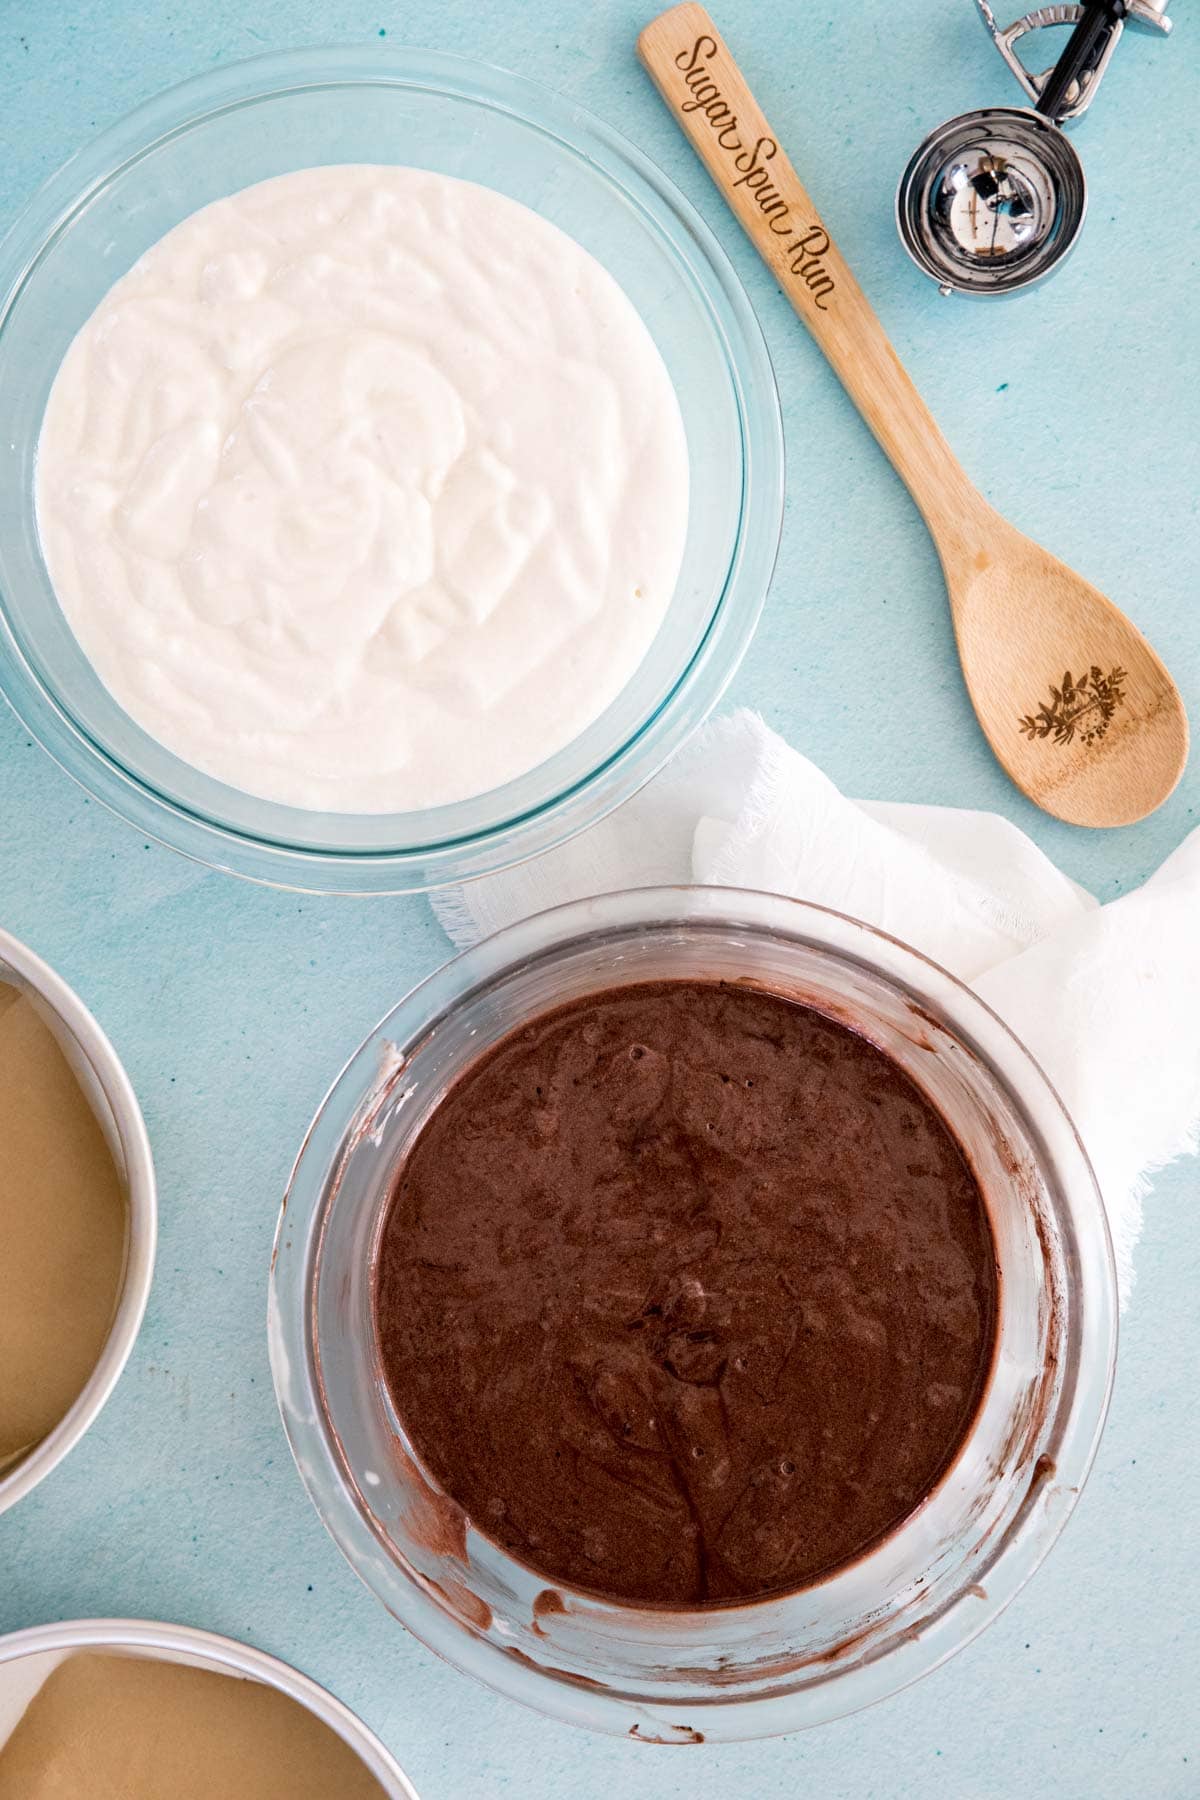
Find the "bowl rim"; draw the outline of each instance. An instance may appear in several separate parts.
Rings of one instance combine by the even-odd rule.
[[[1103,1434],[1115,1375],[1118,1323],[1116,1267],[1107,1215],[1085,1148],[1060,1096],[1030,1051],[992,1008],[959,977],[885,931],[818,904],[763,891],[684,885],[629,890],[571,901],[505,927],[449,959],[405,994],[352,1054],[327,1090],[303,1139],[284,1194],[271,1260],[268,1330],[273,1382],[292,1456],[319,1517],[368,1589],[426,1645],[491,1688],[562,1721],[619,1734],[666,1732],[661,1741],[678,1741],[680,1709],[688,1710],[707,1738],[727,1742],[782,1734],[837,1719],[897,1693],[965,1647],[1006,1607],[1042,1563],[1077,1504]],[[612,931],[712,923],[779,934],[781,914],[793,920],[792,940],[870,968],[918,1003],[938,1009],[1014,1101],[1042,1155],[1071,1178],[1062,1184],[1073,1224],[1083,1216],[1087,1230],[1079,1232],[1080,1293],[1086,1295],[1091,1360],[1081,1358],[1072,1392],[1056,1406],[1057,1470],[1035,1469],[1023,1502],[989,1554],[985,1586],[954,1594],[915,1631],[880,1649],[855,1641],[808,1685],[731,1698],[727,1689],[684,1701],[657,1694],[651,1700],[573,1684],[570,1674],[512,1658],[502,1645],[462,1626],[389,1557],[399,1579],[384,1594],[367,1572],[383,1555],[348,1486],[318,1406],[297,1392],[296,1374],[311,1345],[311,1230],[339,1155],[355,1132],[369,1128],[370,1108],[405,1057],[464,997],[541,954]],[[299,1197],[321,1123],[336,1103],[342,1123],[327,1170],[313,1173],[314,1194]]]
[[[742,481],[738,526],[725,576],[700,640],[651,712],[585,774],[573,773],[549,797],[520,804],[490,824],[436,841],[379,849],[339,849],[266,836],[208,815],[146,782],[90,734],[31,665],[0,601],[0,688],[20,720],[58,765],[101,803],[150,838],[201,863],[266,885],[331,894],[419,892],[516,865],[559,844],[614,810],[652,777],[718,703],[753,638],[773,575],[782,531],[785,476],[782,413],[775,374],[759,321],[728,256],[691,201],[640,148],[608,122],[544,84],[483,61],[448,52],[380,44],[372,46],[314,46],[257,54],[190,77],[150,98],[80,147],[33,194],[0,240],[0,358],[8,315],[49,242],[115,173],[167,138],[234,107],[308,89],[371,86],[430,91],[491,109],[555,139],[619,188],[688,269],[723,351],[738,417]]]
[[[150,1142],[138,1100],[128,1076],[110,1040],[77,994],[46,962],[8,932],[0,928],[0,980],[6,966],[40,996],[94,1071],[112,1112],[126,1165],[124,1183],[129,1214],[125,1265],[116,1307],[99,1359],[83,1388],[56,1427],[0,1477],[0,1515],[27,1495],[57,1467],[83,1437],[106,1404],[129,1359],[144,1316],[153,1277],[157,1240],[157,1187]]]
[[[62,1650],[119,1650],[172,1651],[203,1660],[215,1671],[257,1680],[291,1698],[337,1733],[395,1800],[419,1800],[414,1787],[385,1746],[356,1713],[328,1689],[287,1662],[242,1641],[199,1628],[147,1620],[100,1617],[33,1626],[0,1637],[0,1669],[27,1656]]]

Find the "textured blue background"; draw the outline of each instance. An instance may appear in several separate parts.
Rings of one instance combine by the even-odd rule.
[[[982,1640],[923,1684],[867,1714],[790,1741],[683,1752],[587,1738],[493,1697],[433,1659],[361,1588],[320,1527],[293,1470],[271,1396],[264,1327],[266,1266],[280,1192],[299,1138],[332,1073],[389,1004],[446,953],[422,901],[321,902],[260,891],[188,866],[98,810],[0,711],[0,919],[75,984],[115,1040],[144,1104],[161,1178],[162,1246],[147,1321],[128,1371],[98,1425],[63,1467],[0,1525],[0,1630],[83,1613],[173,1618],[246,1637],[322,1678],[383,1734],[427,1800],[522,1796],[858,1800],[1181,1797],[1200,1794],[1200,1459],[1199,1174],[1193,1161],[1161,1178],[1149,1209],[1108,1434],[1076,1519],[1032,1586]],[[994,305],[941,301],[902,258],[891,222],[891,188],[916,139],[945,115],[1017,95],[964,0],[815,0],[780,8],[723,0],[718,20],[950,438],[994,502],[1131,610],[1173,668],[1200,721],[1200,619],[1195,598],[1200,480],[1200,213],[1188,199],[1200,161],[1200,23],[1183,4],[1173,43],[1128,35],[1096,106],[1075,134],[1093,187],[1093,211],[1076,256],[1046,290]],[[791,481],[783,553],[762,629],[734,688],[856,794],[992,807],[1019,822],[1075,876],[1108,898],[1143,879],[1198,819],[1200,757],[1173,800],[1144,825],[1094,836],[1046,820],[1009,787],[979,739],[960,684],[934,554],[904,493],[798,324],[725,214],[633,59],[634,35],[651,10],[623,0],[425,0],[406,6],[356,0],[72,0],[0,0],[0,228],[66,154],[156,90],[220,61],[301,43],[405,41],[478,55],[553,83],[627,131],[676,179],[722,236],[760,312],[784,395]]]

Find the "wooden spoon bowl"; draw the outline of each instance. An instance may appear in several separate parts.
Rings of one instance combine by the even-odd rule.
[[[1181,699],[1163,663],[1135,626],[1097,589],[982,503],[987,514],[974,549],[939,542],[961,662],[975,712],[997,758],[1015,783],[1046,811],[1068,822],[1088,826],[1114,826],[1134,822],[1154,810],[1176,786],[1188,758],[1188,723]]]

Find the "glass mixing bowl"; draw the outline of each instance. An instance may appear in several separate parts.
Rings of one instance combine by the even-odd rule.
[[[497,1689],[563,1720],[658,1742],[726,1740],[786,1732],[828,1720],[894,1692],[962,1647],[993,1619],[1038,1565],[1072,1510],[1102,1433],[1116,1353],[1116,1286],[1107,1222],[1089,1163],[1064,1108],[1033,1059],[984,1003],[951,975],[891,938],[838,914],[777,896],[701,887],[628,892],[573,904],[510,927],[443,967],[393,1009],[347,1065],[322,1104],[298,1158],[276,1236],[268,1324],[277,1394],[298,1467],[325,1524],[367,1585],[429,1646]],[[694,1610],[621,1604],[554,1584],[562,1603],[537,1606],[547,1581],[469,1526],[422,1471],[393,1408],[380,1367],[370,1300],[373,1263],[396,1163],[464,1065],[525,1020],[576,995],[635,981],[691,976],[754,982],[813,1005],[865,1034],[900,1064],[942,1113],[971,1161],[988,1207],[1001,1270],[997,1349],[982,1406],[954,1462],[918,1509],[885,1540],[808,1590],[749,1603]]]
[[[783,461],[780,411],[771,365],[752,309],[726,258],[696,213],[649,162],[609,126],[537,84],[462,58],[381,47],[365,50],[298,50],[220,68],[154,99],[72,158],[35,198],[0,247],[0,686],[27,727],[74,778],[142,832],[206,863],[253,879],[315,892],[396,892],[431,887],[512,864],[559,843],[626,799],[659,768],[716,703],[751,639],[773,568],[782,519]],[[172,226],[210,201],[272,176],[321,163],[404,163],[479,181],[523,202],[567,231],[609,269],[640,312],[671,374],[682,412],[691,464],[690,520],[682,568],[670,610],[641,666],[612,705],[571,744],[526,775],[478,798],[424,811],[381,816],[312,813],[251,797],[198,772],[141,731],[109,695],[76,642],[57,603],[40,553],[33,499],[35,452],[49,390],[67,347],[114,281]]]

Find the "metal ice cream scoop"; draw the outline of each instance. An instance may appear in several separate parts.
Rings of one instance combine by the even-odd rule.
[[[1098,0],[1042,6],[1001,29],[988,0],[976,0],[981,17],[999,52],[1033,104],[1032,108],[987,107],[952,119],[932,132],[915,151],[900,181],[896,205],[900,236],[913,260],[945,293],[996,294],[1015,291],[1043,278],[1062,261],[1078,237],[1086,213],[1087,191],[1082,163],[1061,126],[1083,114],[1090,105],[1127,23],[1138,23],[1168,33],[1167,0]],[[1031,73],[1015,52],[1020,38],[1063,25],[1073,27],[1057,62],[1040,73]]]

